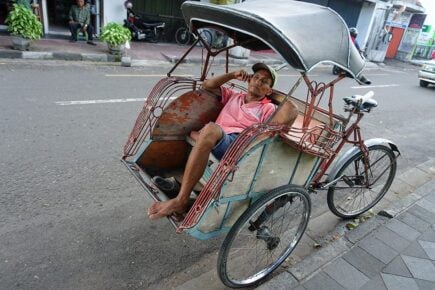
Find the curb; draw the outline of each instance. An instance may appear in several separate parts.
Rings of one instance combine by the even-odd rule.
[[[161,61],[142,59],[133,59],[126,55],[111,55],[107,54],[85,53],[63,52],[51,52],[29,51],[21,51],[0,49],[0,58],[15,59],[42,60],[54,60],[77,61],[109,62],[118,62],[123,66],[129,67],[136,66],[143,66],[155,63],[163,63]],[[260,62],[270,65],[279,65],[283,63],[283,60],[269,57],[263,58],[252,57],[244,59],[229,57],[228,62],[229,64],[242,66],[251,65]],[[169,63],[174,64],[179,61],[181,57],[162,52],[161,54]],[[183,63],[197,64],[201,64],[204,60],[200,57],[186,57],[183,61]],[[213,60],[214,64],[223,65],[226,63],[226,58],[220,57]]]
[[[0,50],[0,58],[17,59],[42,60],[54,60],[77,61],[82,61],[105,62],[121,62],[121,56],[103,54],[87,53],[58,52],[47,52],[27,51],[5,50]]]

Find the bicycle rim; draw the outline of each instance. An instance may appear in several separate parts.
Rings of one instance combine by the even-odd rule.
[[[367,173],[365,170],[363,154],[360,153],[352,158],[347,162],[343,166],[338,172],[335,178],[340,178],[337,183],[329,188],[327,197],[328,205],[332,212],[338,216],[344,218],[353,218],[365,212],[377,204],[387,192],[391,185],[396,172],[396,163],[394,153],[389,147],[382,145],[376,145],[369,148],[369,163]]]
[[[305,231],[309,219],[311,206],[308,194],[302,188],[285,186],[276,189],[264,195],[241,216],[228,234],[219,253],[218,262],[218,268],[219,276],[224,284],[230,287],[239,288],[256,284],[277,268],[291,253],[296,246]],[[267,211],[267,218],[263,217]]]

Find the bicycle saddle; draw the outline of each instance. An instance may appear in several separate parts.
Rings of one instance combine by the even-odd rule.
[[[377,107],[378,104],[376,100],[371,97],[375,94],[371,91],[364,95],[356,95],[349,97],[347,97],[343,98],[343,99],[346,104],[346,105],[350,105],[360,111],[365,111],[369,112],[372,108]]]

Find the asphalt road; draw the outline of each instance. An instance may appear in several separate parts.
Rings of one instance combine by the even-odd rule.
[[[153,85],[169,70],[168,66],[128,68],[110,65],[75,62],[28,61],[0,60],[0,247],[0,289],[86,289],[153,288],[165,278],[178,275],[200,263],[193,274],[184,272],[184,276],[195,275],[215,267],[214,261],[209,263],[207,256],[219,249],[221,238],[200,242],[186,235],[178,235],[166,220],[150,222],[145,213],[151,201],[121,163],[122,148],[143,102]],[[419,88],[416,76],[418,67],[398,63],[367,70],[367,75],[373,82],[372,89],[380,105],[362,121],[365,138],[380,137],[394,140],[403,154],[399,162],[399,173],[435,156],[435,118],[433,112],[435,105],[435,87]],[[368,88],[361,89],[353,80],[346,80],[337,86],[334,105],[338,110],[342,105],[341,97],[368,92]],[[296,78],[295,71],[285,70],[281,71],[277,88],[286,91]],[[311,73],[324,82],[331,78],[330,68],[323,67]],[[198,74],[198,66],[186,65],[176,73],[185,75]],[[323,203],[325,196],[313,197]]]

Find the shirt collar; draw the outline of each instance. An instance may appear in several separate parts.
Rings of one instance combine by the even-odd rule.
[[[269,98],[265,97],[260,101],[263,105],[264,104],[271,103],[271,100]]]

